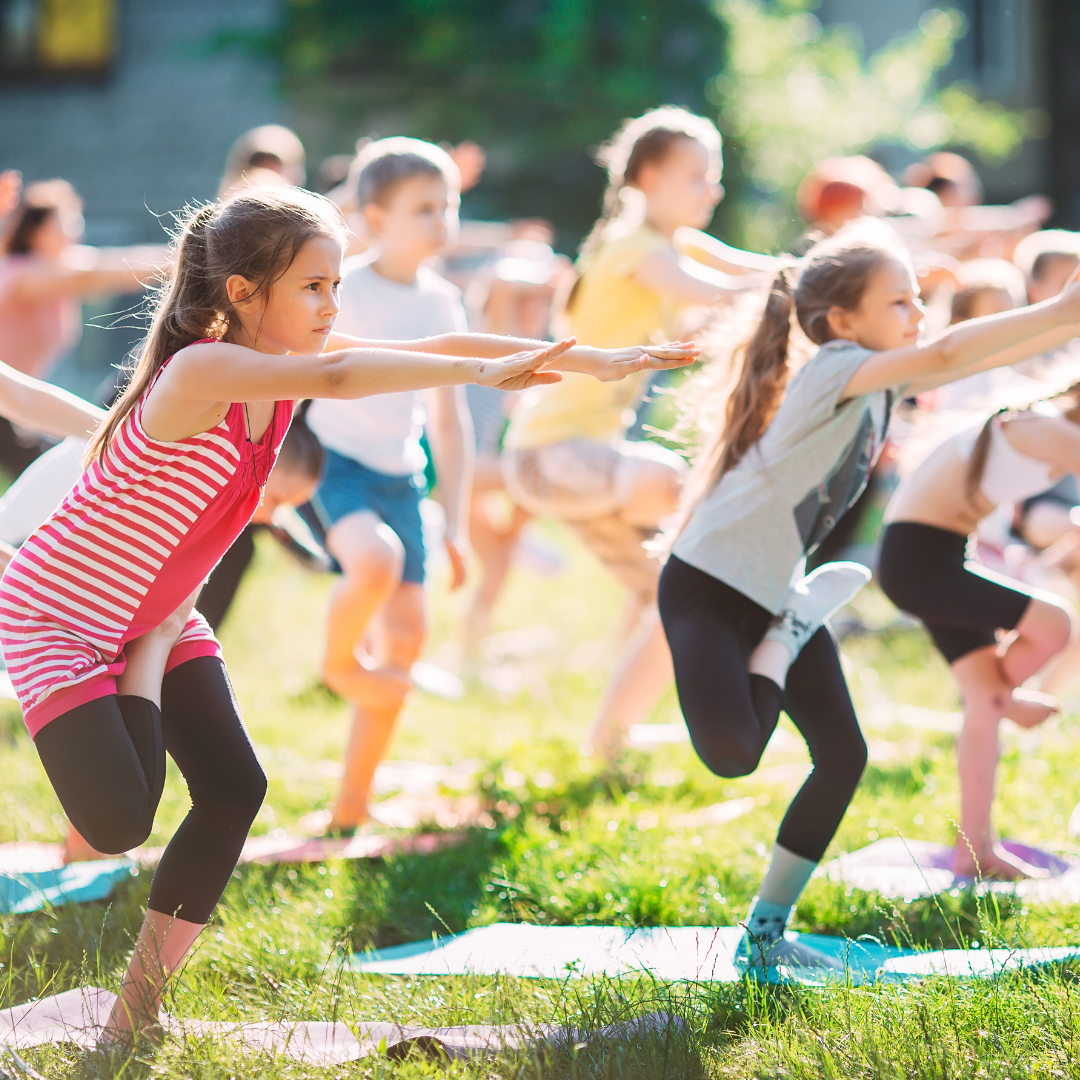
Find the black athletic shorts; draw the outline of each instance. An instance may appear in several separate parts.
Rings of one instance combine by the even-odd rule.
[[[896,522],[887,526],[882,542],[877,574],[882,589],[898,608],[919,618],[949,664],[973,651],[997,643],[997,631],[1015,629],[1033,597],[1027,586],[965,559],[968,536],[931,526],[908,522]]]

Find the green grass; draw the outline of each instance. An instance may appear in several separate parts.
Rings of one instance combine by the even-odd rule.
[[[543,626],[498,693],[476,676],[459,703],[418,695],[407,711],[391,756],[440,763],[475,760],[478,786],[500,809],[495,828],[472,831],[461,845],[431,855],[306,867],[239,868],[206,936],[170,995],[169,1010],[189,1018],[390,1020],[427,1025],[523,1021],[568,1024],[586,1031],[659,1008],[683,1019],[681,1031],[529,1057],[450,1066],[416,1056],[400,1062],[379,1058],[330,1071],[242,1053],[210,1041],[185,1038],[127,1060],[65,1047],[27,1052],[30,1062],[48,1077],[248,1078],[325,1076],[732,1077],[1080,1076],[1080,1013],[1073,970],[970,984],[933,979],[912,987],[815,991],[594,979],[564,983],[472,977],[408,979],[344,974],[339,960],[350,948],[396,944],[501,920],[637,926],[735,923],[757,887],[778,822],[808,763],[805,750],[786,720],[755,777],[727,781],[708,774],[685,743],[628,755],[615,769],[601,770],[577,752],[615,652],[610,633],[620,607],[619,592],[563,531],[548,533],[568,554],[568,569],[554,580],[515,571],[499,612],[499,630]],[[255,831],[286,827],[333,797],[330,762],[339,760],[348,724],[345,706],[319,688],[316,673],[328,579],[304,574],[271,544],[264,544],[222,637],[230,669],[270,784]],[[795,928],[920,945],[1072,944],[1080,941],[1080,908],[979,902],[966,892],[903,904],[815,879],[798,906]],[[122,886],[112,901],[0,919],[2,1007],[86,983],[116,988],[150,883],[145,874]],[[889,834],[951,842],[958,797],[950,735],[878,722],[867,726],[872,762],[833,848],[847,851]],[[1070,715],[1039,732],[1006,734],[997,821],[1002,833],[1069,852],[1064,823],[1078,797],[1077,718]],[[883,698],[948,711],[957,707],[947,671],[919,631],[888,630],[847,640],[843,650],[856,703],[868,718]],[[0,712],[0,840],[58,840],[63,819],[16,712]],[[694,808],[745,795],[756,799],[755,811],[718,828],[678,824]],[[465,598],[436,589],[432,653],[447,658]],[[186,810],[182,783],[171,773],[152,843],[165,843]],[[884,626],[893,613],[873,590],[858,601],[866,622]],[[680,716],[670,693],[652,719],[674,723]]]

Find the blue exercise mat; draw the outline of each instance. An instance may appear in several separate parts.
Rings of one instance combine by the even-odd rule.
[[[119,882],[138,873],[138,869],[129,859],[111,859],[72,863],[56,869],[17,873],[11,872],[0,874],[0,914],[20,914],[69,903],[87,902],[106,898]]]
[[[500,923],[433,940],[353,954],[351,965],[355,972],[394,975],[435,975],[494,974],[557,979],[595,975],[618,976],[644,973],[663,981],[736,982],[744,976],[733,957],[742,933],[741,927],[685,927],[632,929],[606,926],[545,926]],[[990,977],[1006,971],[1055,963],[1080,956],[1080,948],[1017,950],[942,950],[923,952],[882,945],[870,939],[855,940],[822,935],[788,934],[781,969],[769,969],[770,981],[792,981],[807,985],[903,981],[935,974],[959,977]]]

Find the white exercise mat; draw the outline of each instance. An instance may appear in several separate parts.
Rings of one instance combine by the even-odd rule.
[[[244,1051],[268,1053],[312,1065],[325,1066],[339,1065],[382,1052],[398,1057],[412,1046],[434,1049],[453,1060],[517,1051],[542,1044],[558,1047],[596,1039],[616,1039],[681,1027],[681,1020],[664,1013],[654,1013],[588,1033],[552,1025],[469,1025],[435,1028],[380,1022],[358,1022],[353,1029],[341,1022],[309,1021],[302,1022],[266,1021],[243,1023],[182,1019],[161,1013],[161,1023],[172,1038],[208,1038],[233,1044]],[[0,1011],[0,1041],[18,1051],[46,1044],[72,1043],[90,1049],[98,1047],[106,1021],[116,1000],[114,993],[87,986]]]

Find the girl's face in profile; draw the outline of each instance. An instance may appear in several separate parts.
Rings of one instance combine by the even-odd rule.
[[[713,159],[704,145],[695,139],[687,137],[677,139],[660,162],[643,166],[637,185],[648,201],[650,214],[662,217],[667,224],[703,229],[711,221],[715,208],[723,194],[720,178],[719,162]]]
[[[316,354],[324,349],[339,311],[338,290],[341,274],[342,248],[336,238],[317,236],[308,240],[300,249],[289,268],[271,285],[266,300],[260,295],[251,300],[236,302],[235,306],[241,317],[243,335],[232,337],[238,343],[264,352]],[[247,283],[249,295],[255,293],[255,285],[237,276],[236,281]]]
[[[899,259],[890,259],[870,273],[866,289],[857,307],[849,312],[835,306],[829,313],[830,326],[837,337],[854,341],[871,350],[880,351],[914,345],[917,341],[925,311],[911,267]]]

